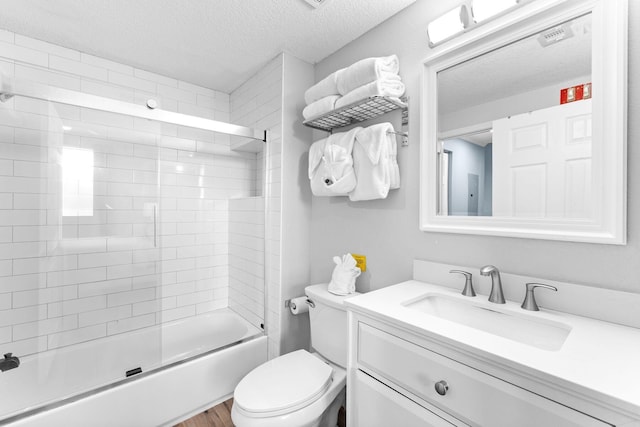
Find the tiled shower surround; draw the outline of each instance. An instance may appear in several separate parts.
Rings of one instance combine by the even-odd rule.
[[[158,324],[229,306],[230,287],[258,300],[257,291],[246,287],[249,280],[254,288],[260,288],[264,267],[264,244],[260,247],[264,217],[261,183],[262,156],[252,153],[231,151],[229,136],[118,115],[16,97],[0,105],[0,352],[26,355]],[[229,95],[0,30],[0,70],[6,75],[139,104],[150,98],[158,100],[160,108],[228,122],[230,115]],[[261,300],[249,308],[235,309],[257,327],[263,322]]]
[[[264,258],[264,222],[265,218],[263,197],[229,199],[229,307],[257,326],[264,322],[264,285],[265,281]]]

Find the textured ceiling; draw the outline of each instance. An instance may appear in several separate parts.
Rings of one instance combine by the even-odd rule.
[[[416,0],[328,0],[322,7],[315,9],[301,0],[0,0],[0,27],[21,34],[214,89],[230,93],[268,61],[283,50],[311,63],[316,63],[409,5]]]
[[[575,19],[568,24],[573,30],[574,36],[543,48],[535,35],[526,38],[443,71],[438,75],[439,105],[439,112],[443,114],[459,111],[472,106],[500,99],[519,93],[530,91],[578,77],[582,77],[591,74],[591,18],[589,14]]]

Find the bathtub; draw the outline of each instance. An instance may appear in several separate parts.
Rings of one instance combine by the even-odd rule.
[[[158,326],[46,352],[22,358],[20,367],[0,374],[0,425],[23,426],[69,426],[116,427],[169,426],[181,421],[230,397],[236,384],[253,368],[265,362],[267,357],[267,337],[261,332],[228,308],[206,314]],[[127,378],[124,373],[138,367],[143,372]]]

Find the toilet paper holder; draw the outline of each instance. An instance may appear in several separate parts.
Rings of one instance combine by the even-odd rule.
[[[307,297],[306,302],[311,308],[315,308],[315,303],[310,299],[308,298]],[[284,304],[285,308],[289,308],[291,305],[292,304],[291,299],[288,299],[284,301]],[[294,304],[295,306],[295,303]]]

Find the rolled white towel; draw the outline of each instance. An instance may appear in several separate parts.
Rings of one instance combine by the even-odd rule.
[[[340,98],[340,95],[331,95],[320,99],[308,105],[304,108],[302,113],[305,120],[307,119],[321,115],[333,110],[335,106],[336,101]]]
[[[337,100],[335,104],[336,109],[372,96],[380,96],[401,97],[405,92],[405,85],[401,81],[396,79],[382,78],[359,87],[348,93]]]
[[[336,81],[338,93],[344,95],[352,91],[357,88],[375,80],[385,77],[393,78],[395,75],[398,80],[399,62],[397,55],[392,55],[385,57],[374,57],[361,60],[342,70],[336,71]]]
[[[305,103],[308,105],[313,103],[313,102],[331,95],[339,95],[337,84],[337,74],[342,70],[339,70],[329,75],[317,83],[306,90],[304,95]]]

